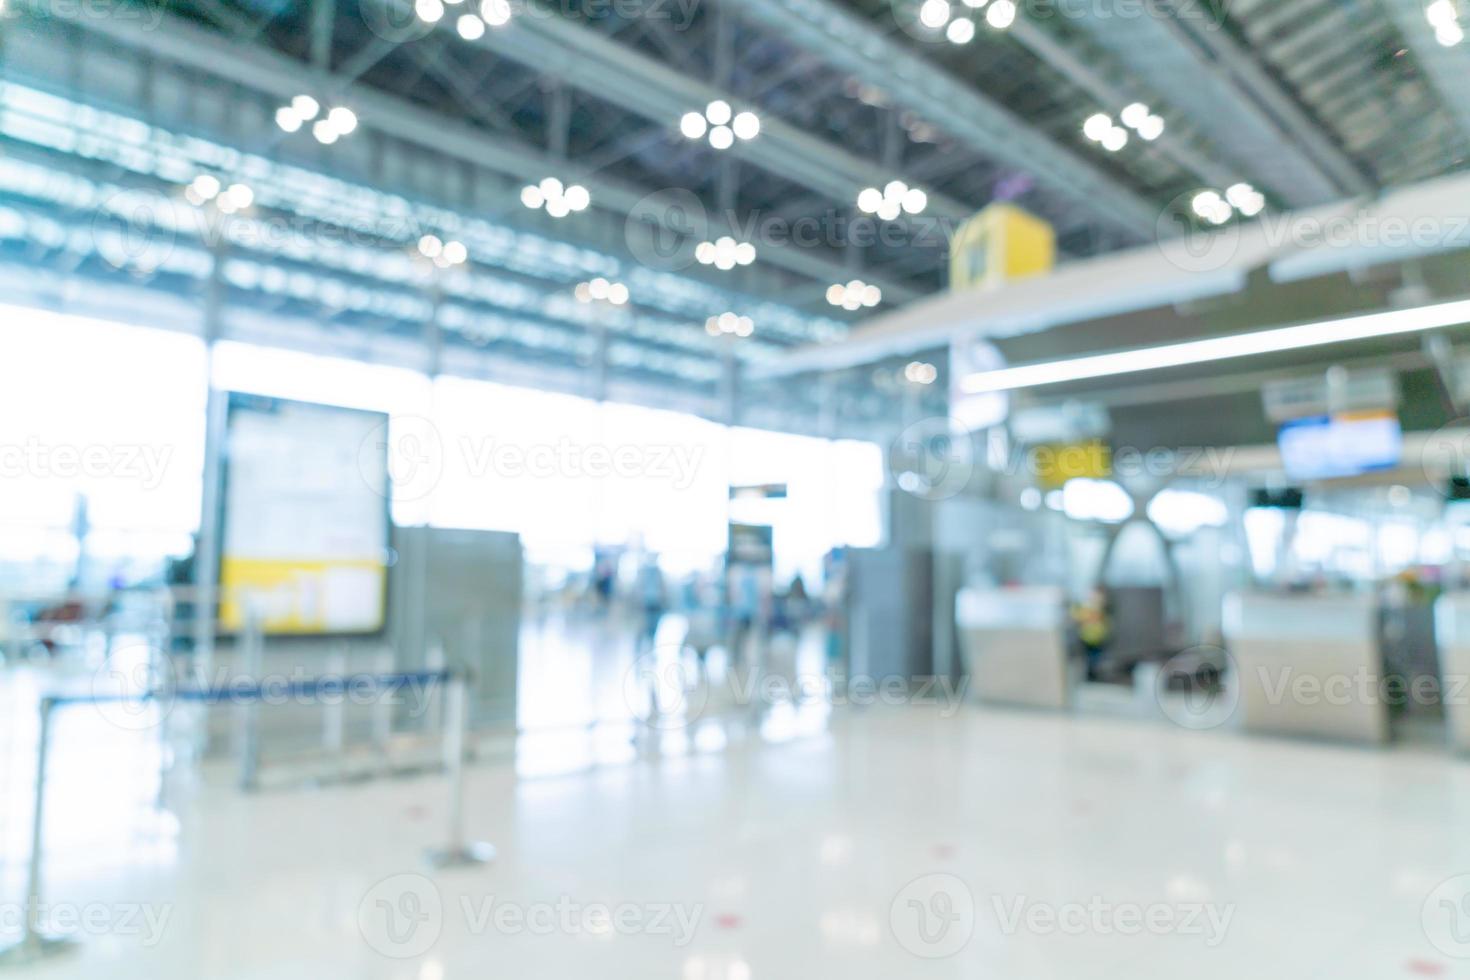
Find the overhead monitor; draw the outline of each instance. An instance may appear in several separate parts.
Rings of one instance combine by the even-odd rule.
[[[1286,423],[1279,430],[1278,443],[1286,473],[1291,480],[1318,480],[1354,476],[1399,465],[1402,449],[1402,434],[1398,418],[1394,412],[1377,411],[1306,417]]]
[[[389,482],[386,441],[388,416],[378,413],[251,395],[231,393],[223,454],[220,583],[222,629],[234,633],[244,626],[248,608],[255,610],[266,633],[301,635],[376,633],[384,627],[389,537]]]

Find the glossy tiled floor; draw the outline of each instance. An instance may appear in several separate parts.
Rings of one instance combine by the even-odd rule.
[[[514,750],[468,770],[467,830],[500,846],[499,861],[486,868],[432,872],[423,854],[447,840],[447,784],[441,776],[244,796],[233,788],[233,768],[179,766],[162,786],[157,728],[84,705],[58,714],[48,796],[46,905],[57,923],[80,939],[79,951],[26,972],[27,976],[173,979],[344,976],[412,980],[497,976],[677,978],[683,980],[833,977],[1165,977],[1470,975],[1470,900],[1470,794],[1470,764],[1425,747],[1376,752],[1183,731],[1153,719],[1072,717],[949,704],[746,709],[720,684],[695,712],[662,716],[654,728],[635,725],[627,681],[638,660],[630,638],[613,624],[530,622],[522,641],[521,736]],[[0,686],[0,937],[12,933],[23,889],[38,677],[11,671]],[[821,674],[821,642],[813,637],[772,657],[772,667]],[[1132,710],[1126,691],[1112,709]]]
[[[517,779],[510,763],[472,767],[466,789],[469,832],[499,845],[500,860],[485,868],[430,872],[422,854],[445,838],[445,781],[438,777],[242,797],[223,775],[172,787],[160,812],[149,759],[129,761],[125,738],[111,739],[105,780],[84,744],[86,717],[63,724],[55,763],[47,899],[54,910],[100,908],[77,953],[15,975],[54,978],[387,978],[584,977],[697,980],[834,977],[1165,978],[1468,976],[1469,909],[1446,879],[1470,871],[1470,765],[1427,750],[1375,752],[1188,732],[1142,721],[1079,718],[968,707],[948,718],[936,707],[838,708],[818,734],[794,739],[733,738],[723,751],[698,751],[693,740],[644,739],[636,761],[549,778]],[[18,900],[16,834],[6,832],[5,902]]]

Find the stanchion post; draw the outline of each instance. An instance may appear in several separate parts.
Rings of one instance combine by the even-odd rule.
[[[468,684],[464,675],[457,670],[448,679],[445,695],[445,713],[444,762],[449,785],[449,833],[446,848],[429,852],[429,860],[435,867],[444,868],[484,865],[493,860],[496,853],[494,847],[488,843],[466,841],[464,827],[464,773],[465,739],[468,717]]]
[[[238,745],[240,769],[240,787],[246,791],[257,789],[259,761],[259,698],[249,696],[239,707],[240,726],[238,734]],[[262,681],[264,655],[262,629],[258,612],[247,605],[246,620],[240,643],[240,668],[254,685]]]
[[[39,728],[31,839],[31,850],[27,873],[27,894],[22,936],[16,943],[0,950],[0,968],[28,966],[40,960],[63,953],[74,948],[76,944],[72,939],[46,934],[41,920],[44,843],[44,801],[52,715],[57,702],[51,698],[42,698],[39,710]]]

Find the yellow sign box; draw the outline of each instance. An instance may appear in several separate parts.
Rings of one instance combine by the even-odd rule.
[[[950,257],[950,286],[953,291],[996,287],[1005,283],[1050,272],[1055,266],[1056,251],[1055,232],[1049,223],[1014,205],[994,204],[979,212],[957,230],[951,242]]]
[[[1038,446],[1030,452],[1033,472],[1041,486],[1048,489],[1058,489],[1073,478],[1105,479],[1111,476],[1111,450],[1102,440],[1093,439],[1078,443],[1050,444]]]

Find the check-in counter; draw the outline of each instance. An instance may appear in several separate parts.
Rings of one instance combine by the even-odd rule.
[[[1450,744],[1458,751],[1470,753],[1470,704],[1466,703],[1470,693],[1465,679],[1470,677],[1470,593],[1451,593],[1439,597],[1435,607],[1435,631],[1444,711]]]
[[[1383,666],[1378,640],[1376,601],[1370,596],[1349,595],[1333,596],[1240,593],[1225,597],[1222,626],[1234,664],[1239,695],[1237,710],[1242,727],[1248,731],[1370,743],[1382,743],[1389,738],[1389,719],[1383,692]]]
[[[1056,708],[1066,707],[1071,701],[1067,664],[1066,603],[1062,590],[1052,587],[1025,587],[1001,589],[962,588],[956,599],[956,621],[970,679],[970,689],[980,699],[993,702]]]

